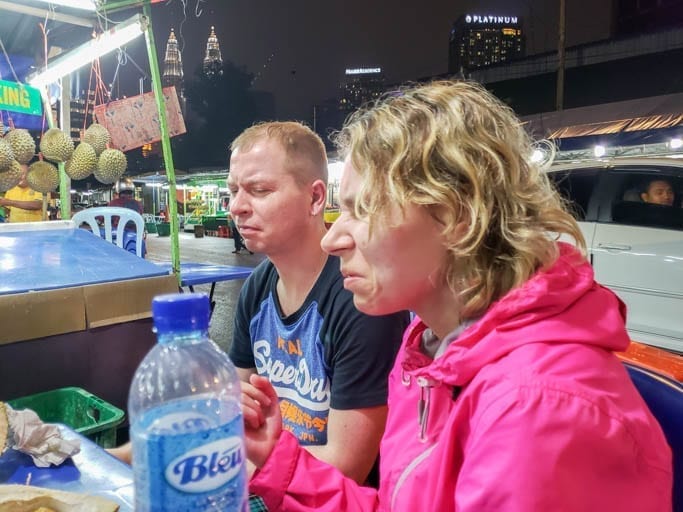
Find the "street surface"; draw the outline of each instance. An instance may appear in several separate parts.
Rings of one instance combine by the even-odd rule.
[[[255,254],[251,256],[245,249],[239,254],[232,254],[234,244],[232,239],[206,236],[202,238],[195,238],[193,233],[187,233],[181,232],[179,236],[180,258],[182,262],[191,262],[254,267],[264,259],[263,255]],[[216,303],[210,326],[210,336],[223,350],[227,351],[232,340],[233,320],[235,308],[240,290],[244,280],[218,282],[213,296]],[[171,238],[167,236],[161,237],[153,233],[147,235],[147,259],[151,261],[171,261]],[[209,293],[211,284],[195,286],[195,291]]]

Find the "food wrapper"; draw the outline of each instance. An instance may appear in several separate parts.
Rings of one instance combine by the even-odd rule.
[[[66,459],[80,452],[80,441],[64,439],[57,425],[44,423],[35,412],[29,409],[16,411],[7,404],[0,402],[0,454],[6,449],[14,449],[29,455],[37,467],[47,467],[51,465],[61,465]]]

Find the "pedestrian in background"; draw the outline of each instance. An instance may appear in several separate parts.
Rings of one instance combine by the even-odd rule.
[[[580,228],[539,166],[531,161],[532,145],[512,110],[478,85],[464,82],[437,82],[394,93],[368,110],[352,115],[336,140],[346,163],[340,189],[341,214],[322,241],[323,249],[340,259],[345,288],[352,291],[357,308],[377,316],[408,309],[418,314],[408,329],[389,379],[389,415],[381,445],[380,490],[363,487],[301,449],[295,438],[283,429],[273,379],[251,376],[252,400],[244,402],[245,417],[260,419],[246,423],[247,457],[259,468],[250,482],[250,490],[262,497],[271,511],[507,511],[664,511],[672,509],[672,458],[665,437],[614,352],[624,351],[630,342],[625,327],[625,307],[613,292],[595,283]],[[576,246],[557,241],[559,234],[575,240]],[[382,346],[386,338],[377,336],[369,343]]]
[[[234,250],[231,252],[234,254],[239,254],[243,248],[245,248],[242,237],[237,228],[237,227],[231,215],[228,218],[228,223],[230,230],[231,236],[233,240],[234,244]],[[253,252],[247,249],[250,254],[253,254]]]

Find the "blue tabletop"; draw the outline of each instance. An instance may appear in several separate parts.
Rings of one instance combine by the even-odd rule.
[[[200,284],[213,283],[223,281],[246,278],[251,274],[254,269],[250,267],[223,265],[205,264],[199,263],[188,262],[180,264],[181,286],[192,286]],[[167,272],[171,270],[171,263],[158,263],[159,267],[164,268]]]
[[[168,274],[167,270],[124,250],[86,230],[70,227],[68,222],[54,222],[46,222],[25,224],[23,229],[17,230],[15,225],[9,224],[0,228],[0,295],[54,289],[157,276]]]
[[[81,443],[81,452],[57,467],[40,468],[36,467],[29,456],[15,450],[7,450],[0,458],[0,482],[11,484],[25,484],[30,474],[30,484],[35,486],[56,489],[64,491],[101,496],[119,504],[121,512],[134,512],[134,490],[132,468],[112,456],[92,441],[80,435],[68,427],[59,425],[65,439],[78,438]]]

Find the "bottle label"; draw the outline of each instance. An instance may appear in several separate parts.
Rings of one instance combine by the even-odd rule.
[[[167,467],[165,473],[166,480],[178,490],[193,493],[198,493],[212,491],[224,485],[238,475],[242,467],[243,459],[243,443],[239,437],[234,436],[225,439],[203,445],[190,451],[175,459]]]
[[[133,444],[133,466],[135,478],[136,511],[220,511],[225,512],[242,510],[247,501],[246,470],[243,440],[243,419],[237,403],[209,400],[187,400],[166,404],[150,410],[131,426],[131,436]]]

